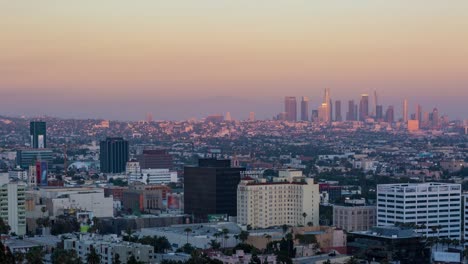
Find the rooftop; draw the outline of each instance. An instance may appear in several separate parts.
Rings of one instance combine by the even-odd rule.
[[[398,227],[390,226],[386,227],[374,227],[367,231],[363,231],[351,232],[351,234],[356,234],[369,236],[374,237],[387,238],[394,239],[409,238],[420,237],[420,235],[416,233],[413,229],[406,229]]]

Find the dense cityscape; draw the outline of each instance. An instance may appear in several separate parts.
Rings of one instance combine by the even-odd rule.
[[[467,254],[468,226],[464,221],[468,213],[463,205],[468,198],[468,183],[465,178],[468,174],[468,120],[451,120],[437,111],[423,112],[419,104],[411,114],[406,100],[402,101],[402,118],[396,118],[390,105],[384,116],[376,94],[371,101],[365,94],[357,105],[350,101],[348,112],[343,115],[340,101],[332,102],[329,89],[325,89],[323,104],[316,110],[309,110],[308,98],[302,97],[298,118],[296,97],[285,97],[284,111],[271,120],[256,120],[254,112],[245,120],[233,120],[229,114],[209,116],[201,120],[175,121],[153,121],[150,113],[143,122],[67,119],[48,117],[0,117],[1,218],[2,250],[0,257],[11,262],[48,263],[363,263],[461,263]]]
[[[166,1],[79,0],[18,0],[0,3],[0,264],[468,264],[468,0],[380,1],[228,0]]]

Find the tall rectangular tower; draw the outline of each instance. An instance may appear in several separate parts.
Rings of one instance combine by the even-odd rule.
[[[100,141],[100,158],[101,172],[106,173],[120,173],[125,172],[126,168],[126,164],[129,158],[129,154],[128,141],[127,141],[120,137],[109,137],[104,141]]]
[[[285,96],[285,103],[284,101],[285,107],[285,112],[286,116],[285,117],[286,121],[290,121],[293,122],[297,121],[297,106],[296,97],[287,96],[286,98]]]
[[[369,116],[369,98],[368,94],[362,94],[361,96],[359,112],[359,120],[361,121],[365,121]]]
[[[301,102],[301,121],[309,121],[309,98],[303,96]]]
[[[38,149],[46,148],[47,147],[46,134],[46,122],[38,121],[31,121],[30,124],[30,132],[31,144],[31,148]]]
[[[340,122],[342,121],[341,108],[341,102],[342,101],[339,100],[335,101],[335,121]]]
[[[231,216],[237,216],[237,187],[241,178],[241,173],[246,168],[238,167],[231,167],[231,160],[200,159],[198,166],[188,166],[184,168],[184,210],[186,214],[193,216],[195,222],[204,222],[208,220],[208,215],[217,214],[221,214]]]

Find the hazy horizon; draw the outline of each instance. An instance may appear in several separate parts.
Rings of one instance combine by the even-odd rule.
[[[79,118],[100,118],[116,120],[142,120],[147,112],[153,113],[154,119],[178,120],[229,112],[234,119],[247,119],[249,111],[254,111],[259,119],[270,118],[283,110],[283,96],[308,96],[311,100],[310,109],[316,108],[322,100],[324,88],[330,88],[332,100],[342,100],[342,115],[346,113],[348,99],[358,102],[360,94],[378,91],[381,105],[395,105],[396,117],[400,116],[402,100],[408,97],[411,113],[415,112],[416,104],[420,103],[426,112],[435,107],[452,119],[468,119],[468,51],[468,1],[378,1],[368,0],[344,2],[335,0],[318,2],[301,0],[248,1],[244,0],[157,1],[143,0],[136,2],[120,0],[44,1],[7,1],[0,4],[1,25],[0,48],[0,115],[43,115]]]

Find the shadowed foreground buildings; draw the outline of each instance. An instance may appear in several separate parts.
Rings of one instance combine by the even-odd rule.
[[[184,212],[189,215],[193,216],[195,222],[203,222],[207,221],[210,215],[216,215],[237,216],[237,186],[240,181],[242,171],[245,171],[245,168],[237,167],[231,167],[231,160],[200,159],[197,167],[185,167],[184,172]]]
[[[396,227],[375,227],[368,231],[356,232],[348,233],[347,243],[349,252],[347,253],[369,261],[386,261],[390,263],[394,260],[398,260],[403,264],[407,263],[416,264],[422,264],[429,263],[429,252],[425,252],[425,247],[422,236],[416,233],[411,229],[404,229]]]

